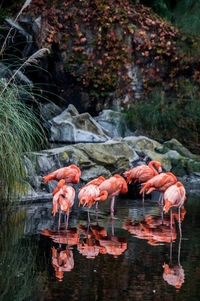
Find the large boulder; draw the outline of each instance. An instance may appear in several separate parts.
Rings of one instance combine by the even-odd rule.
[[[104,110],[96,117],[94,117],[94,118],[101,127],[107,131],[109,136],[112,137],[123,137],[133,135],[133,133],[128,129],[127,124],[125,119],[125,115],[121,112],[112,110],[108,109],[110,110]]]
[[[79,114],[75,107],[73,105],[69,105],[67,109],[57,116],[53,118],[50,122],[51,125],[50,130],[50,142],[69,143],[92,142],[104,142],[108,140],[107,136],[103,130],[91,116],[89,113],[85,113]]]

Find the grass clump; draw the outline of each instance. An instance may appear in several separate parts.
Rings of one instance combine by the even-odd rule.
[[[174,138],[178,140],[193,152],[199,154],[200,140],[200,99],[193,94],[191,98],[185,99],[178,99],[166,98],[160,93],[154,93],[148,101],[142,101],[138,103],[131,109],[125,112],[128,126],[133,131],[137,129],[140,134],[148,136],[162,142]]]
[[[16,85],[11,85],[1,94],[0,92],[0,168],[1,172],[0,177],[0,190],[5,196],[5,192],[16,192],[16,190],[20,190],[20,186],[24,181],[25,177],[25,173],[23,153],[32,151],[40,147],[45,139],[43,131],[38,118],[34,112],[32,106],[25,103],[22,99],[22,94],[24,99],[34,97],[25,88],[14,86]],[[0,90],[3,91],[3,87],[5,87],[5,83],[0,82]]]

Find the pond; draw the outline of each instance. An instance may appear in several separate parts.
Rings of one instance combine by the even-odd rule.
[[[58,216],[52,217],[52,203],[43,201],[39,203],[22,205],[5,213],[1,212],[0,253],[0,285],[1,293],[0,300],[138,300],[199,300],[200,270],[200,198],[196,195],[187,195],[186,210],[182,212],[182,239],[180,239],[176,210],[174,210],[173,221],[173,230],[171,234],[169,215],[164,216],[162,221],[162,212],[156,200],[146,200],[143,208],[141,199],[134,200],[123,198],[117,200],[114,219],[110,220],[109,201],[104,202],[99,205],[98,217],[94,209],[90,209],[90,223],[88,223],[88,213],[86,208],[79,208],[76,204],[70,214],[68,230],[65,229],[64,217],[61,221],[61,227],[58,232]]]

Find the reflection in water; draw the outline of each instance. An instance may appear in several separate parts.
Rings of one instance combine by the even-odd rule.
[[[87,225],[89,226],[87,228],[82,225],[79,228],[81,232],[85,235],[85,238],[79,243],[78,248],[79,252],[84,256],[91,259],[95,258],[99,253],[102,254],[109,254],[114,256],[115,258],[123,253],[127,248],[127,243],[125,238],[121,238],[113,235],[114,231],[113,227],[115,226],[112,223],[112,234],[107,234],[105,228],[101,227],[98,224],[94,226]]]
[[[56,277],[57,277],[59,281],[63,281],[64,272],[68,272],[72,270],[74,268],[74,264],[73,253],[69,246],[73,246],[79,244],[79,234],[77,229],[75,228],[69,228],[67,229],[58,231],[54,231],[46,229],[44,229],[41,233],[42,235],[50,237],[54,243],[58,243],[60,245],[56,248],[54,245],[51,249],[52,251],[52,265],[54,268]],[[62,250],[62,245],[66,245],[66,249]]]
[[[185,277],[184,270],[180,263],[180,259],[181,243],[181,236],[179,240],[178,253],[178,262],[176,265],[172,264],[172,243],[170,243],[170,264],[164,264],[163,266],[164,270],[163,274],[163,278],[168,284],[173,286],[177,288],[180,288],[184,282]]]
[[[80,238],[79,235],[77,228],[68,228],[66,231],[66,229],[64,230],[56,231],[45,229],[41,231],[41,234],[47,236],[51,238],[54,243],[65,244],[67,244],[71,246],[79,244],[78,243]]]
[[[60,246],[57,250],[55,247],[52,247],[52,266],[53,266],[55,270],[55,274],[59,281],[62,281],[64,273],[64,272],[68,272],[72,270],[74,268],[74,264],[73,253],[68,247],[64,250],[60,250]]]
[[[170,243],[175,241],[176,239],[176,231],[175,227],[170,228],[171,220],[170,221],[170,216],[161,217],[157,216],[146,215],[143,222],[136,222],[132,223],[130,219],[126,219],[126,223],[123,227],[123,229],[127,230],[136,237],[140,239],[146,239],[150,245],[160,245],[163,243]],[[178,213],[173,212],[172,215],[172,225],[175,225],[175,219],[178,220],[179,218]],[[183,221],[186,211],[183,207],[181,210],[181,221]]]
[[[183,237],[181,248],[181,265],[180,261],[180,250],[177,259],[178,241],[180,237],[178,225],[178,214],[173,214],[174,229],[176,229],[176,241],[173,235],[173,243],[169,243],[170,216],[165,215],[162,222],[159,209],[155,204],[154,200],[145,201],[145,216],[142,215],[142,205],[140,200],[131,200],[121,199],[116,205],[114,224],[110,222],[109,203],[102,203],[99,212],[97,225],[95,218],[95,209],[91,211],[91,223],[86,225],[87,211],[81,208],[74,207],[70,219],[70,224],[75,227],[67,230],[54,231],[51,229],[57,229],[57,222],[53,219],[49,209],[51,204],[27,205],[28,213],[28,218],[21,212],[15,212],[16,219],[10,214],[7,220],[1,214],[0,251],[0,300],[30,300],[47,301],[58,300],[63,301],[67,299],[73,301],[80,300],[84,301],[93,300],[103,301],[120,300],[167,300],[199,300],[200,258],[199,250],[200,246],[200,203],[197,198],[191,199],[186,203],[187,213],[183,209],[181,215],[184,220],[182,225]],[[173,248],[173,262],[172,259],[172,246]]]

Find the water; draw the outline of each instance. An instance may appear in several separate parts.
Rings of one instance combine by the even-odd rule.
[[[182,212],[182,241],[180,238],[178,225],[175,214],[174,218],[173,232],[170,231],[169,216],[165,216],[162,224],[161,211],[156,201],[150,200],[145,200],[145,206],[143,210],[141,200],[118,199],[113,223],[110,219],[109,208],[109,201],[99,205],[98,221],[94,210],[90,210],[90,225],[87,221],[88,215],[87,210],[75,207],[70,215],[68,232],[64,226],[64,218],[62,222],[60,232],[57,228],[58,217],[54,218],[51,213],[53,205],[49,202],[22,206],[9,213],[1,213],[0,252],[0,285],[1,293],[0,300],[120,300],[199,300],[200,270],[200,206],[199,197],[187,195],[186,212]],[[173,242],[171,244],[171,234]]]

